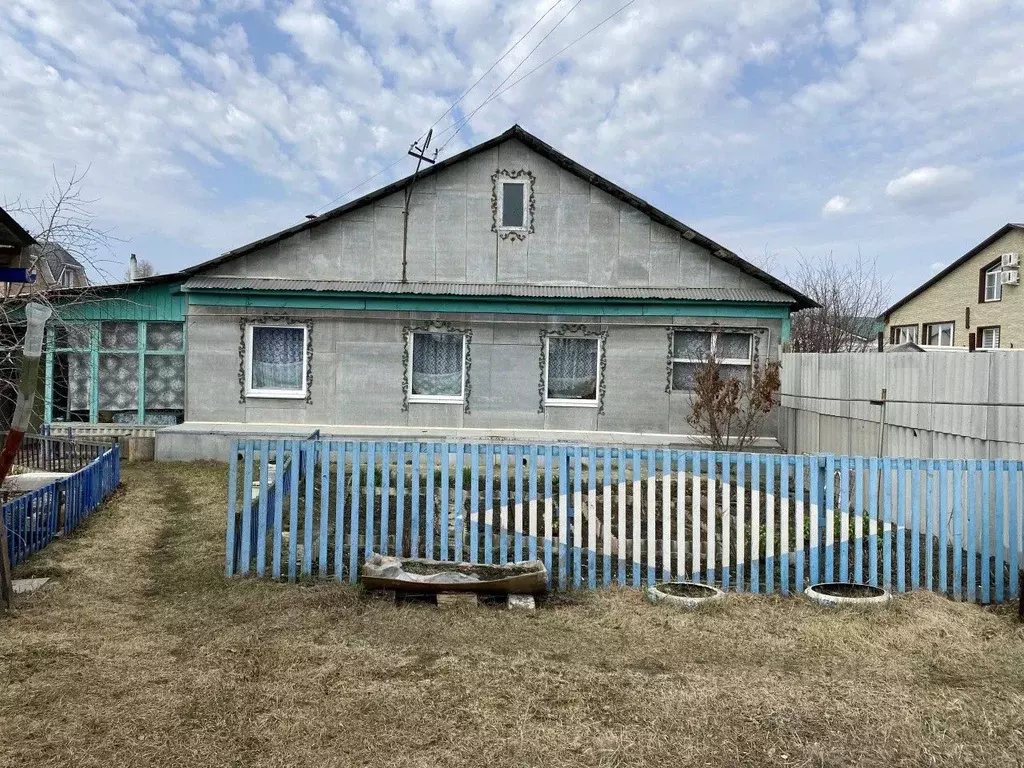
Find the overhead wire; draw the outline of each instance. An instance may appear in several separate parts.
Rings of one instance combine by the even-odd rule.
[[[509,48],[505,50],[477,80],[451,104],[443,114],[435,120],[428,131],[421,135],[417,141],[421,141],[429,132],[433,128],[457,107],[459,103],[483,81],[508,55],[512,53],[549,14],[565,0],[556,0],[536,20]],[[325,204],[314,210],[313,215],[318,215],[323,211],[393,168],[405,159],[406,155],[404,153],[388,165],[352,187],[347,189]]]
[[[482,103],[474,110],[453,124],[454,132],[438,150],[439,153],[446,148],[468,122],[483,106],[491,101],[505,84],[526,62],[533,54],[561,25],[576,9],[584,0],[577,0],[574,4],[548,31],[492,91],[488,95]],[[447,131],[441,131],[442,135]]]
[[[578,43],[603,26],[636,2],[636,0],[629,0],[611,14],[569,43],[557,52],[498,92],[490,95],[470,113],[465,116],[458,126],[456,134],[462,130],[471,118],[485,106],[501,96],[561,55]],[[441,150],[449,144],[454,137],[454,135],[446,141]]]

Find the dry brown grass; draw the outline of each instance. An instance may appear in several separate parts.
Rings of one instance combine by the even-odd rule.
[[[924,594],[900,600],[885,613],[822,613],[801,599],[734,597],[719,609],[688,615],[645,604],[637,591],[603,592],[587,598],[562,600],[530,616],[485,609],[455,613],[361,600],[357,590],[337,585],[295,586],[222,578],[225,471],[216,465],[126,466],[124,490],[78,534],[53,546],[26,565],[22,572],[55,576],[56,584],[22,601],[17,616],[0,622],[0,766],[371,765],[375,766],[704,765],[1018,765],[1024,750],[1024,631],[1008,609],[998,613]]]

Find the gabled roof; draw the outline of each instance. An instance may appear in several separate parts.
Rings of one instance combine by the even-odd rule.
[[[881,319],[886,320],[897,309],[944,278],[989,246],[1013,230],[1024,230],[1024,224],[1018,223],[1007,223],[1002,227],[951,264],[899,300],[880,315]]]
[[[512,139],[518,140],[538,154],[605,192],[639,210],[653,220],[682,234],[684,238],[705,248],[716,257],[791,297],[797,310],[819,306],[810,298],[688,226],[610,181],[572,160],[518,125],[514,125],[500,135],[445,159],[419,172],[418,178],[423,179]],[[188,274],[196,274],[309,229],[354,210],[366,206],[404,189],[413,180],[410,175],[316,217],[225,253],[220,256],[184,270]]]

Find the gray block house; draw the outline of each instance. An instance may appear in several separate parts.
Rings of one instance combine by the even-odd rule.
[[[157,458],[223,457],[232,436],[307,433],[319,427],[326,434],[379,437],[550,440],[686,444],[695,358],[712,346],[738,376],[774,357],[789,333],[791,312],[813,305],[808,298],[686,225],[580,165],[516,125],[500,135],[421,171],[417,180],[403,179],[329,212],[184,271],[186,382],[183,422],[158,432]]]

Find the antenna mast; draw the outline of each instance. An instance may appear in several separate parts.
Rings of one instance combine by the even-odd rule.
[[[432,137],[432,128],[428,131],[421,149],[418,141],[413,143],[407,153],[411,156],[417,158],[416,168],[410,182],[407,186],[405,192],[405,203],[403,213],[403,237],[401,283],[407,282],[407,252],[409,213],[412,194],[423,162],[433,165],[436,161],[438,150],[434,150],[433,156],[428,158],[427,153]]]

